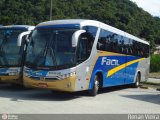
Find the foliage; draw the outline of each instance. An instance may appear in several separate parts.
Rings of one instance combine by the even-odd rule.
[[[151,57],[150,70],[152,72],[160,72],[160,55],[152,55]]]
[[[84,19],[91,19],[100,21],[118,28],[139,37],[148,40],[151,44],[151,48],[153,48],[155,43],[160,44],[160,18],[156,17],[153,17],[148,13],[144,11],[140,8],[134,3],[128,0],[53,0],[53,19],[75,19],[79,18]],[[28,24],[35,25],[41,22],[50,20],[49,19],[50,4],[50,0],[0,0],[0,24],[6,25],[13,24]]]

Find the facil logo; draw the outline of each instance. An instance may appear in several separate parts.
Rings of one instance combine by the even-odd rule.
[[[117,66],[119,65],[119,61],[115,59],[107,59],[107,57],[102,57],[101,65],[105,65],[104,64],[106,65]]]

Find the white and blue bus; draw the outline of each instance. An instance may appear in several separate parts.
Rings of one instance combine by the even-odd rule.
[[[125,32],[100,22],[91,20],[77,20],[58,20],[46,22],[41,23],[36,26],[31,36],[27,49],[26,60],[24,68],[24,75],[23,73],[24,85],[27,87],[39,88],[43,88],[55,90],[72,92],[77,91],[89,90],[89,93],[94,96],[98,93],[99,88],[128,84],[133,84],[134,86],[138,86],[140,82],[147,80],[149,72],[150,57],[149,56],[149,43]]]
[[[22,77],[23,79],[22,73],[23,73],[22,69],[24,64],[25,54],[26,38],[34,28],[33,26],[21,25],[12,25],[10,26],[1,26],[0,29],[0,82],[10,83],[13,84],[17,84],[22,83]],[[18,44],[17,43],[18,41],[22,43],[23,44],[18,46]]]

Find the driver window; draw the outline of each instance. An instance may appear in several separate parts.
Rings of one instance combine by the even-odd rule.
[[[77,48],[78,46],[77,51],[77,64],[78,64],[88,59],[91,53],[93,45],[97,32],[98,28],[94,26],[85,26],[81,29],[86,30],[86,33],[83,33],[79,38],[79,42]]]
[[[77,51],[77,62],[78,64],[84,61],[89,58],[92,48],[94,40],[94,37],[89,33],[84,33],[79,37],[79,41]]]

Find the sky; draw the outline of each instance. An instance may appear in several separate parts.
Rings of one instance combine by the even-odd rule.
[[[134,2],[140,7],[151,14],[151,15],[160,17],[160,0],[130,0]]]

